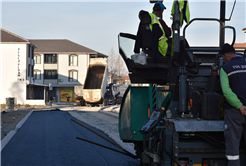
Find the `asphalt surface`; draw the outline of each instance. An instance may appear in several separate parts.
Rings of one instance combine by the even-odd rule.
[[[35,165],[43,166],[73,166],[77,165],[84,166],[123,166],[125,165],[138,166],[140,161],[124,155],[89,143],[76,139],[76,137],[80,137],[118,150],[121,150],[110,143],[74,122],[70,121],[73,117],[66,111],[35,111],[26,121],[1,152],[1,166],[37,166]],[[79,122],[87,126],[107,138],[114,141],[101,131],[89,126],[79,120]]]

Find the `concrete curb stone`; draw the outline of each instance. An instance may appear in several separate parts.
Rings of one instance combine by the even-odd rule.
[[[15,129],[16,131],[21,128],[21,127],[30,116],[33,112],[34,111],[30,111],[20,122],[16,125]]]
[[[117,118],[119,118],[120,105],[115,105],[117,106],[113,105],[115,106],[108,106],[102,107],[99,111],[99,112],[113,116]]]
[[[15,130],[11,130],[1,141],[1,152],[3,149],[15,134],[17,131]]]
[[[31,115],[33,111],[30,111],[20,122],[16,125],[15,130],[11,130],[1,141],[1,152],[2,150],[8,143],[18,130],[18,129],[22,128],[21,127],[30,116]]]

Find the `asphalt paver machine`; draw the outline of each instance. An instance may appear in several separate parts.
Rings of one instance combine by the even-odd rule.
[[[173,33],[172,38],[168,39],[169,47],[173,49],[166,56],[159,59],[158,63],[154,62],[151,54],[148,49],[142,47],[142,51],[146,53],[146,64],[141,64],[135,63],[131,57],[136,39],[136,35],[124,33],[119,33],[119,51],[129,71],[129,75],[132,85],[128,87],[123,97],[119,117],[119,133],[121,138],[124,142],[135,143],[136,154],[141,158],[141,165],[148,165],[177,166],[227,166],[228,164],[225,155],[223,108],[224,97],[220,86],[219,71],[221,66],[221,62],[219,53],[225,41],[225,29],[229,29],[233,35],[232,45],[234,44],[236,32],[232,26],[225,26],[225,11],[226,1],[220,1],[220,18],[193,18],[183,29],[183,36],[180,35],[180,18],[179,1],[174,1],[174,11],[172,29]],[[216,22],[219,26],[219,47],[195,47],[189,46],[186,36],[186,31],[193,22],[198,22],[205,23],[209,21]],[[240,155],[241,165],[246,165],[246,159],[245,146],[243,141],[241,141],[240,148]],[[172,62],[178,56],[178,65]]]

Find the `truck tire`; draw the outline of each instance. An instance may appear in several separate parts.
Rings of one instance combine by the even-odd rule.
[[[134,145],[135,154],[140,157],[142,155],[143,151],[143,147],[142,142],[135,142]]]
[[[106,99],[104,99],[102,104],[98,105],[101,107],[107,106],[108,104],[108,100]]]
[[[91,107],[91,104],[87,103],[86,104],[87,107]]]
[[[108,100],[106,98],[103,103],[103,106],[107,106],[108,104]]]

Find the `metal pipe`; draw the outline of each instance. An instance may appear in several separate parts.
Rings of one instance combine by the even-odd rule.
[[[187,100],[186,98],[187,94],[186,81],[185,68],[180,68],[179,85],[179,111],[182,115],[183,114],[186,112]]]
[[[114,145],[120,149],[124,151],[128,154],[134,156],[136,155],[134,155],[121,147],[121,146],[118,145],[105,137],[99,134],[86,126],[77,121],[73,119],[71,119],[72,121],[76,123],[89,130],[95,134],[99,136],[109,142]]]
[[[226,5],[226,1],[222,0],[220,2],[220,21],[221,21],[223,25],[221,26],[220,24],[220,44],[219,42],[220,46],[221,48],[224,44],[225,29],[222,29],[222,26],[225,26],[225,15]]]
[[[126,155],[135,159],[139,157],[126,153],[122,152],[118,150],[105,146],[91,141],[78,137],[76,137],[77,139],[87,142],[94,144],[98,146],[100,146],[111,150],[122,154]]]
[[[218,66],[214,64],[214,65],[211,66],[211,71],[209,83],[209,91],[212,92],[216,92],[217,79],[218,75],[217,76],[218,70]]]

